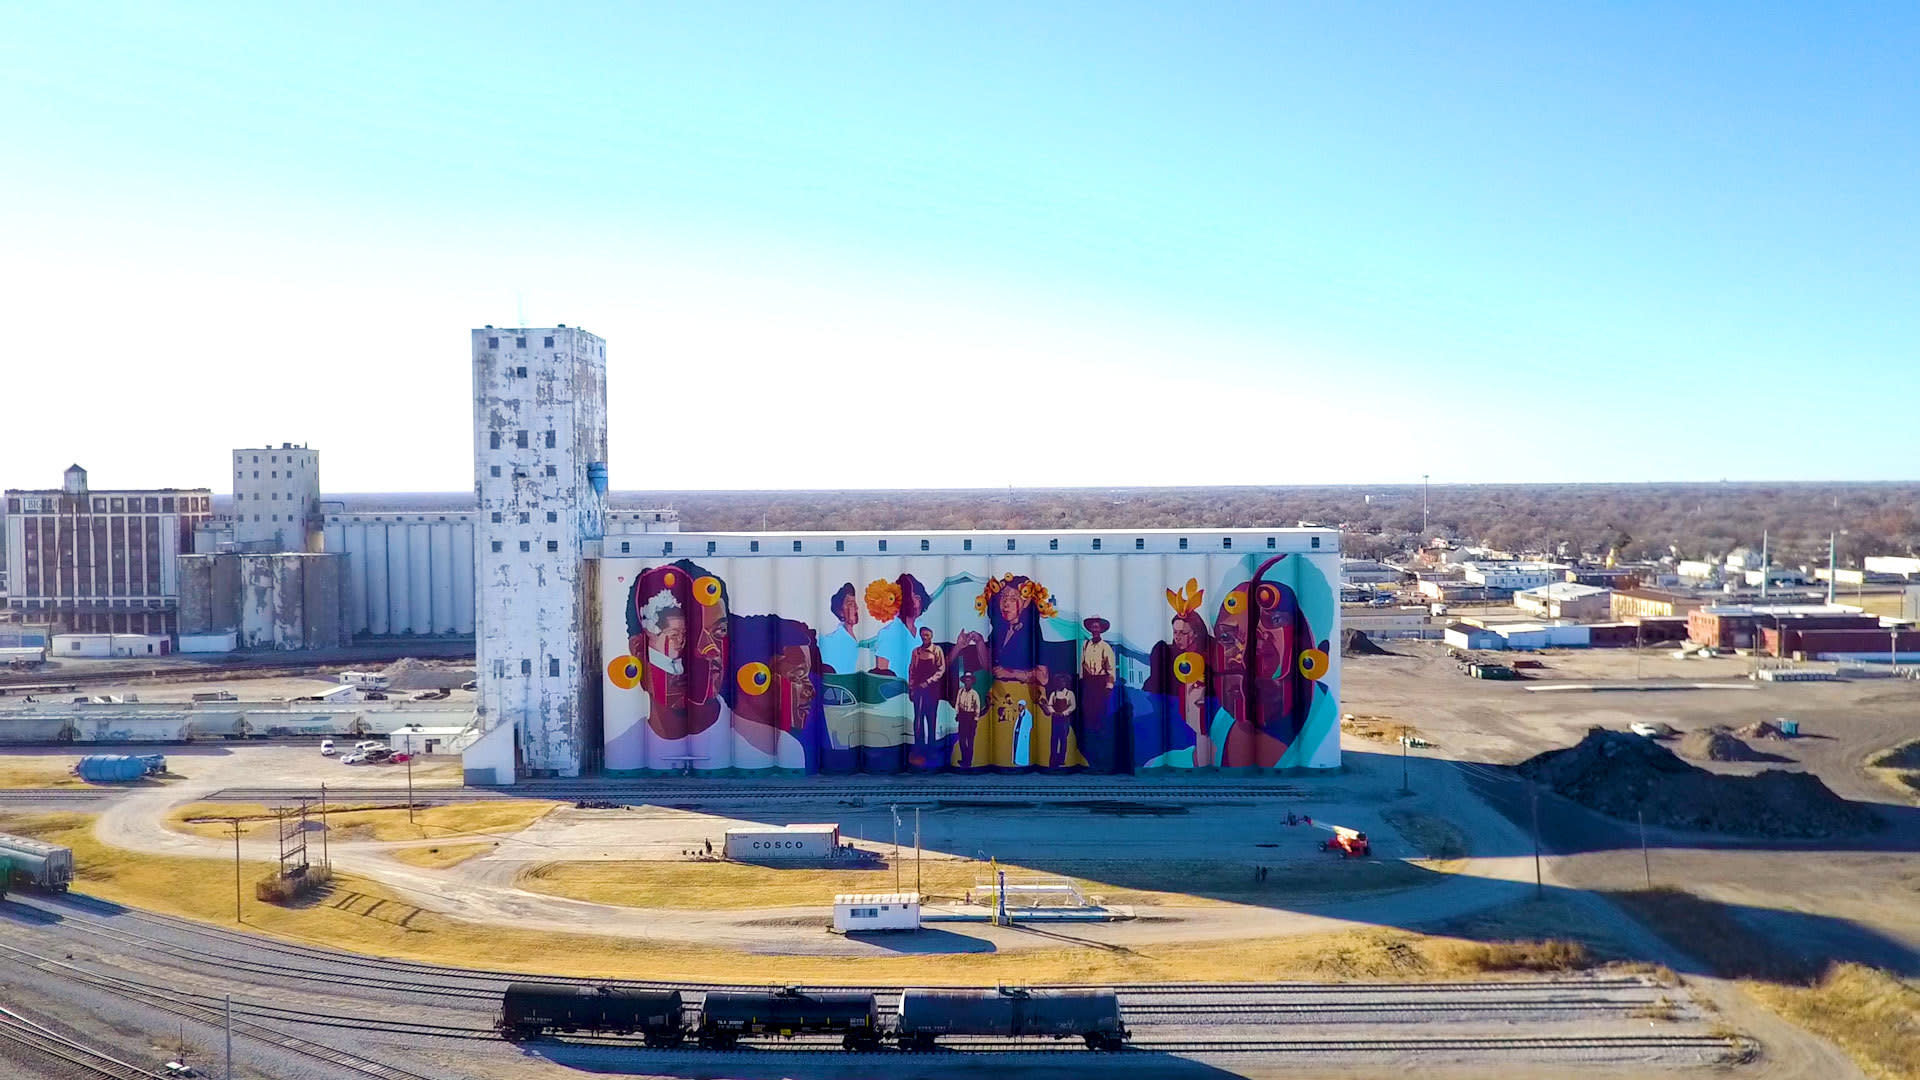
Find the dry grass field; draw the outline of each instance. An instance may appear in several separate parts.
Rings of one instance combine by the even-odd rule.
[[[75,758],[16,757],[0,760],[0,788],[61,788],[86,786],[86,782],[71,772]]]
[[[537,800],[504,800],[417,808],[410,823],[404,802],[393,804],[341,804],[327,807],[326,819],[335,839],[345,840],[407,841],[519,832],[561,804]],[[229,818],[241,818],[243,835],[272,831],[277,819],[272,806],[247,803],[197,802],[174,808],[167,814],[167,824],[176,830],[212,837],[231,837]],[[318,804],[309,804],[309,820],[319,819]]]
[[[611,860],[543,862],[523,871],[516,883],[527,890],[580,900],[642,908],[732,910],[819,904],[836,893],[893,892],[897,883],[893,868],[847,869],[786,868],[720,861]],[[1045,870],[1002,864],[1011,881],[1038,878],[1071,880],[1087,896],[1107,905],[1154,906],[1232,903],[1268,905],[1375,894],[1431,883],[1426,869],[1390,860],[1331,860],[1321,865],[1276,867],[1266,882],[1255,882],[1250,866],[1193,860],[1154,862],[1155,877],[1184,885],[1182,889],[1151,890],[1114,884],[1116,877],[1138,877],[1139,866],[1108,861],[1051,863]],[[939,859],[925,861],[918,877],[910,856],[902,859],[898,881],[905,890],[921,892],[932,900],[963,900],[972,886],[990,880],[991,865],[973,860]]]
[[[863,982],[955,984],[1193,980],[1232,981],[1287,979],[1441,979],[1486,976],[1513,971],[1572,970],[1590,961],[1582,948],[1555,941],[1489,943],[1379,929],[1283,938],[1177,943],[1141,948],[1064,947],[999,953],[871,958],[769,956],[708,947],[586,935],[543,933],[495,925],[480,926],[424,910],[393,888],[343,874],[310,901],[281,907],[254,900],[250,883],[271,870],[267,863],[249,862],[241,866],[243,923],[254,931],[305,942],[412,960],[567,975],[749,982]],[[106,900],[220,924],[233,924],[234,896],[224,881],[232,865],[224,860],[145,855],[106,847],[93,838],[91,815],[4,813],[0,828],[71,846],[75,852],[78,890]]]
[[[446,843],[433,846],[414,846],[395,848],[387,853],[388,857],[405,864],[428,869],[446,869],[495,850],[499,844],[492,841]]]

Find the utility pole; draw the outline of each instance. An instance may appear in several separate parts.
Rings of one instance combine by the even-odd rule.
[[[326,786],[324,782],[320,785],[321,801],[321,808],[320,812],[322,829],[323,862],[330,874],[330,861],[329,842],[330,824],[327,819],[327,805]]]
[[[1423,474],[1423,543],[1426,539],[1426,535],[1430,530],[1430,474]]]
[[[1408,777],[1408,756],[1411,738],[1411,729],[1403,724],[1400,736],[1400,740],[1402,745],[1403,775],[1402,794],[1412,793]]]
[[[412,774],[414,753],[413,749],[416,745],[416,740],[410,736],[407,741],[407,783],[408,817],[409,823],[413,824],[415,820]]]
[[[916,893],[920,893],[922,889],[922,856],[921,833],[921,808],[915,807],[915,821],[914,840],[916,852]]]
[[[224,1076],[225,1080],[233,1080],[232,1051],[233,1047],[232,1010],[231,993],[225,995],[225,1010],[226,1046]]]
[[[229,819],[233,829],[234,841],[234,876],[235,898],[235,913],[236,923],[242,922],[241,893],[241,867],[240,850],[241,822],[239,817],[235,816]]]
[[[1532,817],[1532,828],[1534,852],[1534,862],[1536,873],[1536,898],[1544,898],[1544,889],[1541,865],[1541,849],[1537,782],[1529,781],[1529,789]]]
[[[898,856],[899,854],[898,848],[900,819],[897,810],[897,804],[890,804],[890,811],[893,821],[892,862],[894,866],[896,878],[896,894],[901,890],[901,870]]]
[[[1645,873],[1646,887],[1651,890],[1650,860],[1644,820],[1644,809],[1639,809],[1637,812],[1643,857],[1643,865]]]

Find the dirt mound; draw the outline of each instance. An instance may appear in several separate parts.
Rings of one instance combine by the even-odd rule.
[[[1395,655],[1373,642],[1364,631],[1352,627],[1342,631],[1342,656],[1363,656]]]
[[[1677,828],[1757,836],[1812,838],[1877,829],[1879,821],[1866,807],[1841,799],[1812,774],[1767,770],[1752,776],[1717,775],[1687,763],[1665,747],[1642,737],[1595,727],[1574,747],[1542,753],[1520,764],[1518,771],[1587,807],[1627,821],[1643,810],[1648,823]]]
[[[1688,731],[1679,741],[1679,752],[1687,757],[1716,761],[1746,761],[1771,759],[1757,754],[1750,747],[1727,728],[1717,726],[1711,728]]]
[[[1877,767],[1895,769],[1913,769],[1920,770],[1920,740],[1914,740],[1883,752],[1870,760],[1868,764]]]
[[[1780,728],[1772,722],[1763,720],[1754,722],[1734,730],[1733,734],[1745,739],[1753,739],[1757,738],[1781,740],[1787,738]]]
[[[446,689],[456,688],[475,678],[474,669],[460,664],[440,661],[428,661],[407,657],[390,663],[382,672],[388,679],[391,689],[404,691]]]

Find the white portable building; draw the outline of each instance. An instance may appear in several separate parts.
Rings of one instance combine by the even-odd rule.
[[[238,642],[237,630],[196,634],[179,634],[179,652],[187,654],[222,654],[236,651]]]
[[[859,931],[918,930],[921,924],[921,898],[919,893],[887,893],[883,894],[843,894],[834,896],[834,929],[840,932]]]
[[[727,858],[747,861],[823,859],[833,857],[840,847],[840,832],[838,824],[792,824],[783,826],[761,825],[737,827],[726,830],[724,851]]]
[[[388,734],[388,744],[392,750],[417,755],[447,753],[449,745],[468,730],[461,727],[407,725]]]

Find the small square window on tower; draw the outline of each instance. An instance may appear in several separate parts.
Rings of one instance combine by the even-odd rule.
[[[1221,544],[1222,549],[1231,549],[1232,545],[1232,537],[1222,537]]]
[[[1059,542],[1057,538],[1049,538],[1049,550],[1058,550]]]
[[[630,542],[626,541],[622,541],[620,545],[621,554],[630,554]]]
[[[1317,549],[1321,547],[1321,538],[1317,536],[1311,538],[1310,545],[1312,548]]]
[[[546,543],[546,550],[550,553],[557,553],[559,549],[559,545],[557,540],[548,540]]]
[[[526,552],[530,552],[530,541],[523,540],[519,542],[519,550],[524,553]]]
[[[519,366],[514,369],[516,378],[524,378],[528,377],[528,369],[524,366]]]
[[[1101,538],[1096,537],[1092,539],[1091,544],[1092,550],[1096,551],[1101,550],[1102,544]]]
[[[547,464],[545,467],[545,476],[550,477],[557,477],[557,466],[554,464]]]
[[[1007,539],[1006,546],[1007,550],[1011,551],[1016,550],[1016,539],[1011,537]]]
[[[924,552],[930,550],[930,541],[924,538],[920,540],[920,550]]]
[[[835,552],[844,552],[845,548],[845,540],[835,540]]]
[[[548,511],[546,514],[546,521],[549,523],[557,523],[557,512],[553,511]]]
[[[544,336],[544,343],[543,347],[548,348],[554,347],[555,343],[555,337],[551,335]]]
[[[672,541],[666,541],[663,545],[663,554],[672,554],[674,551],[674,545]]]
[[[560,662],[558,658],[550,658],[549,663],[549,677],[556,678],[560,676]],[[548,338],[549,345],[552,339]]]
[[[760,549],[760,544],[758,540],[752,540],[750,543],[750,552],[757,553]]]
[[[1185,551],[1188,547],[1188,541],[1186,537],[1181,537],[1178,541],[1178,548]]]
[[[708,541],[706,544],[706,554],[710,556],[715,555],[717,548],[717,542],[713,541]]]
[[[1276,538],[1272,536],[1268,536],[1266,539],[1266,547],[1273,550],[1276,546]]]
[[[524,676],[530,676],[532,672],[532,663],[531,659],[522,659],[521,664],[521,674]]]
[[[792,548],[793,552],[798,553],[802,551],[802,541],[798,540],[794,540],[792,543]]]
[[[498,336],[488,337],[488,349],[499,349],[499,340]]]
[[[1135,550],[1145,550],[1145,545],[1144,538],[1137,537],[1135,540]]]
[[[527,347],[527,339],[523,336],[516,337],[515,346],[517,348],[523,349]]]
[[[971,551],[973,548],[973,542],[971,538],[963,539],[963,551]]]

